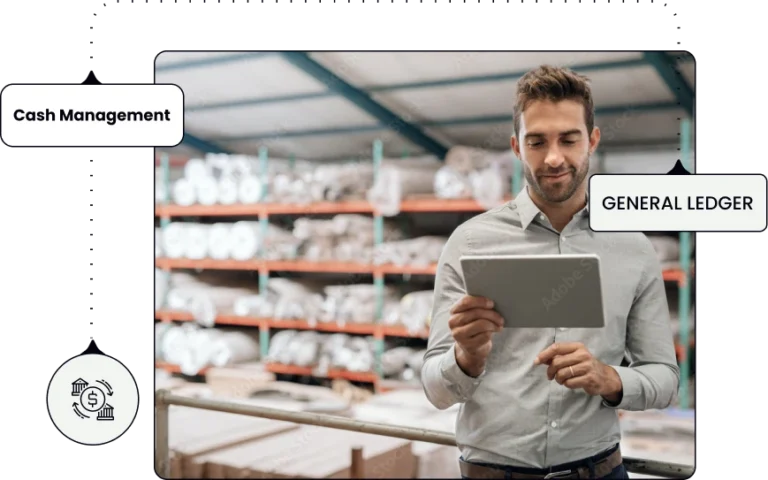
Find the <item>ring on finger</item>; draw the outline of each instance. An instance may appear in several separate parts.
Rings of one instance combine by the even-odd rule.
[[[575,374],[573,370],[572,366],[569,366],[570,374],[571,372],[571,377],[575,377]]]

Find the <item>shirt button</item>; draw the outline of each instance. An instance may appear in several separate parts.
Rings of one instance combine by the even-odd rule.
[[[564,243],[566,241],[566,237],[562,236],[561,235],[561,239]]]
[[[556,424],[558,423],[554,421],[551,423],[551,427],[554,428],[556,428],[558,424]]]

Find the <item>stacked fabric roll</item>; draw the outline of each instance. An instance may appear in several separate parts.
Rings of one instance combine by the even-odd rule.
[[[163,229],[156,229],[156,256],[164,256],[170,258],[204,259],[209,258],[221,260],[230,259],[245,261],[258,257],[270,260],[284,260],[296,258],[299,241],[288,231],[271,224],[266,227],[266,236],[262,232],[262,228],[258,221],[241,221],[232,223],[203,224],[190,222],[173,222]]]
[[[255,279],[247,281],[230,281],[218,271],[195,275],[178,272],[168,273],[156,268],[155,294],[156,301],[155,308],[189,313],[198,324],[207,327],[214,326],[218,315],[230,315],[287,320],[306,320],[312,326],[321,323],[333,323],[343,327],[347,324],[370,324],[375,322],[377,311],[377,287],[371,283],[330,285],[307,279],[270,278],[265,292],[257,292]],[[390,285],[383,288],[382,321],[387,325],[402,325],[414,334],[422,332],[429,326],[433,297],[432,290],[414,291],[404,295],[395,287]]]
[[[434,295],[433,289],[420,291],[411,292],[403,296],[398,303],[394,307],[387,310],[383,320],[386,325],[403,325],[410,333],[417,333],[422,332],[429,327],[431,318]]]
[[[310,321],[330,323],[336,323],[342,326],[348,323],[361,324],[370,324],[375,321],[377,304],[376,287],[371,284],[354,284],[350,285],[332,285],[324,288],[325,295],[321,311],[316,319],[310,317]],[[383,293],[383,310],[385,314],[397,307],[400,299],[396,289],[390,286],[385,286]]]
[[[367,193],[367,199],[383,216],[393,216],[399,213],[402,200],[410,196],[428,194],[432,194],[434,190],[434,177],[443,164],[433,156],[386,160],[382,163],[375,181]]]
[[[382,374],[386,377],[406,381],[411,381],[420,378],[421,367],[423,366],[423,360],[426,350],[424,349],[416,349],[409,347],[394,347],[385,351],[382,356]]]
[[[181,174],[176,173],[171,178],[171,191],[168,199],[177,205],[188,206],[195,204],[208,205],[220,204],[225,205],[240,203],[251,204],[260,202],[268,190],[267,186],[274,182],[274,179],[290,171],[289,162],[283,159],[270,159],[267,172],[261,172],[259,158],[243,155],[209,154],[204,158],[192,158],[187,161]],[[309,168],[303,162],[299,162],[305,171]]]
[[[244,155],[209,154],[202,158],[189,159],[183,169],[172,170],[170,177],[170,191],[166,191],[165,182],[159,169],[156,174],[156,202],[163,203],[167,200],[179,205],[186,206],[195,204],[210,205],[252,204],[262,202],[271,202],[304,204],[312,202],[365,199],[369,191],[374,185],[374,167],[372,161],[316,164],[301,160],[293,161],[270,157],[263,172],[259,158]],[[407,170],[414,165],[422,166],[428,163],[433,171],[439,167],[439,161],[434,157],[418,157],[411,159],[384,159],[381,164],[383,169],[396,165]],[[413,175],[402,175],[395,183],[402,192],[420,192],[432,181],[423,179],[415,183],[423,186],[413,188]]]
[[[464,198],[473,198],[485,208],[492,208],[501,203],[511,190],[511,180],[513,175],[514,163],[519,161],[511,150],[499,152],[480,149],[472,147],[457,146],[451,148],[445,157],[445,165],[434,175],[434,192],[437,197],[449,199]]]
[[[166,296],[169,286],[169,280],[170,274],[160,269],[155,268],[155,310],[162,309],[165,304],[165,300]]]
[[[369,372],[374,368],[374,341],[372,337],[364,337],[341,334],[323,334],[312,331],[302,331],[286,330],[277,333],[272,337],[267,361],[304,367],[313,367],[317,373],[323,374],[332,369],[340,369],[357,372]],[[422,367],[425,350],[406,347],[394,347],[384,352],[382,359],[382,373],[386,376],[409,380],[417,378]]]
[[[339,261],[371,263],[373,259],[374,237],[373,217],[354,214],[339,214],[328,220],[321,219],[299,218],[294,222],[293,236],[301,242],[298,251],[299,257],[309,261]],[[402,232],[391,223],[385,221],[384,234],[384,241],[395,241],[403,238]]]
[[[188,312],[198,324],[209,327],[213,326],[218,315],[231,312],[238,299],[256,295],[255,285],[240,285],[236,283],[216,282],[211,274],[206,277],[193,276],[185,273],[173,273],[167,281],[161,272],[156,274],[156,284],[165,284],[160,289],[160,293],[167,292],[164,296],[164,301],[156,299],[156,307],[177,311]],[[156,286],[156,295],[158,290]]]
[[[156,258],[164,256],[163,243],[163,235],[162,228],[156,226],[155,231],[155,256]]]
[[[433,236],[423,236],[417,238],[385,242],[375,248],[374,257],[374,263],[379,264],[393,264],[399,266],[428,266],[437,263],[447,240],[447,237]]]
[[[374,356],[373,339],[369,337],[357,337],[344,334],[323,334],[313,331],[305,331],[285,330],[274,334],[271,340],[267,361],[303,367],[313,367],[321,375],[325,373],[330,369],[341,369],[358,372],[367,372],[372,370],[374,365]]]
[[[294,280],[282,278],[270,278],[267,287],[267,291],[260,294],[247,295],[236,299],[233,306],[235,315],[289,320],[296,319],[310,319],[318,317],[322,308],[323,300],[320,286],[313,282],[305,280]]]
[[[259,359],[259,352],[258,331],[240,329],[202,328],[193,324],[175,325],[171,323],[157,323],[155,327],[155,356],[156,360],[168,362],[179,366],[182,373],[188,375],[194,375],[207,367],[221,367],[237,363],[253,361]]]

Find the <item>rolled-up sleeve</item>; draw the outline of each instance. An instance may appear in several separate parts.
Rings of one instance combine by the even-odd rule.
[[[445,409],[457,403],[463,403],[470,399],[485,374],[476,377],[471,377],[464,373],[458,365],[455,356],[455,344],[448,323],[452,306],[466,294],[459,260],[462,254],[466,254],[466,240],[464,228],[460,227],[451,235],[444,248],[439,261],[435,281],[433,306],[430,324],[430,333],[421,376],[425,393],[430,402],[439,409]]]
[[[680,378],[680,371],[675,354],[674,339],[670,322],[669,309],[661,266],[651,245],[648,241],[643,255],[644,259],[643,275],[627,320],[627,352],[630,363],[628,367],[614,366],[623,384],[623,395],[620,403],[615,405],[603,401],[605,407],[635,411],[667,408],[677,396]]]

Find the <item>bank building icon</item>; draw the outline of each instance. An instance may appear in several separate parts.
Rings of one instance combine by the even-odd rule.
[[[114,407],[109,404],[105,404],[103,408],[98,412],[97,421],[110,421],[115,419],[113,415],[114,411]]]
[[[88,385],[88,382],[87,382],[81,378],[80,378],[73,382],[72,383],[72,391],[71,395],[74,396],[79,396],[82,392]]]

